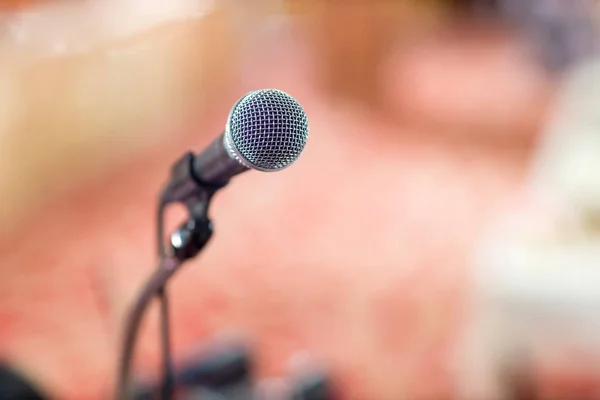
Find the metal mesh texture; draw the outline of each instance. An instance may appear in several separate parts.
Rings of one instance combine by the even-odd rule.
[[[274,89],[265,89],[252,92],[241,99],[231,112],[228,123],[229,134],[233,145],[239,154],[250,167],[265,171],[274,171],[282,169],[292,164],[299,156],[305,147],[309,132],[308,119],[301,105],[291,96],[281,91]]]

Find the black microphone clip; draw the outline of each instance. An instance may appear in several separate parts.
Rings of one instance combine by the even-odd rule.
[[[219,185],[205,183],[197,177],[194,172],[194,161],[196,157],[190,150],[179,158],[174,164],[171,169],[171,177],[169,182],[163,191],[161,200],[165,203],[183,203],[189,208],[199,201],[204,202],[208,202],[214,193],[226,185],[227,183]]]
[[[178,229],[172,233],[170,241],[173,256],[180,261],[184,261],[193,258],[199,253],[209,240],[211,238],[213,231],[213,225],[211,220],[207,218],[191,218]]]
[[[182,262],[196,256],[211,238],[213,231],[213,224],[208,215],[208,207],[215,192],[226,185],[205,184],[194,175],[194,164],[195,156],[192,152],[188,151],[175,162],[171,170],[171,177],[161,196],[161,203],[165,205],[173,203],[181,203],[188,209],[189,219],[180,226],[176,231],[171,234],[170,242],[173,256]]]

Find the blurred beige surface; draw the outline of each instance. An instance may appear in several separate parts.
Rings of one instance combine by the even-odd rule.
[[[153,19],[134,9],[127,11],[113,2],[113,19],[151,20],[147,23],[139,22],[123,32],[136,28],[139,32],[121,37],[109,37],[103,41],[91,39],[110,29],[110,15],[105,16],[106,23],[91,24],[98,32],[81,41],[82,48],[64,49],[65,53],[53,51],[54,43],[60,43],[61,35],[55,35],[54,24],[49,23],[45,33],[34,23],[21,23],[20,32],[15,28],[2,38],[5,45],[0,47],[0,113],[3,117],[0,132],[2,155],[0,159],[0,201],[3,205],[0,215],[1,226],[6,227],[18,216],[36,206],[38,197],[58,193],[84,179],[92,179],[104,170],[128,157],[172,139],[164,133],[176,130],[184,118],[199,112],[234,84],[238,75],[236,42],[233,37],[230,10],[222,7],[204,10],[198,15],[185,13],[183,20],[168,21],[157,26]],[[88,19],[98,15],[94,8],[78,10],[72,18]],[[40,43],[31,45],[37,39]]]

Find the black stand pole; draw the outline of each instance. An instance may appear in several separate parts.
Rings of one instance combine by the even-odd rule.
[[[212,235],[213,229],[212,222],[208,217],[208,210],[211,198],[219,187],[204,186],[193,177],[192,170],[193,154],[188,152],[173,167],[171,181],[161,195],[157,215],[157,249],[159,260],[159,267],[146,284],[138,296],[134,305],[127,318],[122,356],[120,361],[118,374],[117,399],[124,400],[130,398],[129,382],[131,365],[135,343],[143,315],[154,297],[158,297],[160,302],[161,344],[164,379],[161,392],[164,400],[172,399],[174,389],[173,370],[171,363],[169,325],[168,299],[165,286],[168,281],[184,262],[196,256],[204,247]],[[164,216],[167,205],[177,202],[185,204],[188,210],[189,218],[182,226],[171,235],[170,244],[170,252],[166,251],[164,240]]]
[[[118,394],[118,398],[124,400],[129,398],[129,377],[135,342],[142,318],[150,302],[162,289],[166,280],[174,274],[181,264],[177,259],[171,258],[163,259],[159,268],[151,277],[138,297],[127,320],[124,348],[120,364]]]
[[[133,356],[135,342],[143,316],[153,298],[163,290],[167,281],[173,276],[185,261],[201,251],[212,235],[212,222],[206,218],[198,219],[192,218],[173,234],[171,241],[174,251],[173,255],[162,259],[158,268],[150,278],[138,296],[127,319],[124,344],[118,378],[119,383],[117,389],[118,399],[125,400],[129,398],[129,383],[131,364]],[[163,364],[170,367],[170,359],[168,337],[168,314],[163,314],[161,332],[162,336],[162,343],[167,345],[163,348]],[[171,376],[170,387],[162,390],[163,395],[172,396],[172,378]]]
[[[161,351],[163,367],[163,372],[164,380],[162,388],[162,399],[166,400],[172,397],[173,389],[173,370],[171,357],[169,323],[169,308],[168,297],[166,291],[166,287],[161,287],[158,292],[157,296],[160,304],[160,319],[161,341]],[[157,244],[156,244],[158,259],[162,262],[167,256],[164,241],[164,222],[167,203],[161,194],[157,215]],[[159,271],[163,266],[159,265]]]

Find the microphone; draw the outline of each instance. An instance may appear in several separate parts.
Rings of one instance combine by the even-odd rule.
[[[233,107],[228,118],[224,134],[219,137],[201,154],[195,158],[193,168],[197,178],[202,182],[208,184],[221,184],[237,174],[249,169],[269,172],[281,170],[288,167],[295,162],[305,147],[309,132],[307,117],[301,105],[291,96],[279,90],[267,89],[250,92],[239,100]]]
[[[198,156],[188,151],[173,166],[170,180],[161,195],[158,209],[157,234],[160,265],[137,296],[126,322],[123,352],[119,366],[117,398],[122,399],[127,398],[129,373],[135,341],[142,317],[152,299],[158,295],[161,302],[161,327],[165,380],[163,397],[170,397],[173,382],[170,364],[167,304],[165,285],[183,263],[199,253],[212,236],[213,226],[208,214],[208,207],[215,192],[227,185],[232,177],[251,169],[267,172],[279,171],[292,165],[304,150],[309,133],[308,119],[301,105],[290,94],[274,89],[264,89],[250,92],[244,96],[233,106],[226,123],[224,133],[218,137]],[[189,218],[171,237],[171,253],[165,252],[163,240],[165,206],[175,202],[184,203],[188,210]]]
[[[216,190],[226,185],[232,177],[251,169],[266,172],[273,172],[287,168],[295,162],[305,147],[309,134],[308,119],[302,106],[291,95],[276,89],[264,89],[251,92],[242,97],[232,108],[229,114],[224,132],[213,141],[203,152],[196,156],[190,153],[185,154],[174,167],[171,180],[163,193],[163,198],[168,202],[183,201],[196,194],[198,185],[206,189]]]

